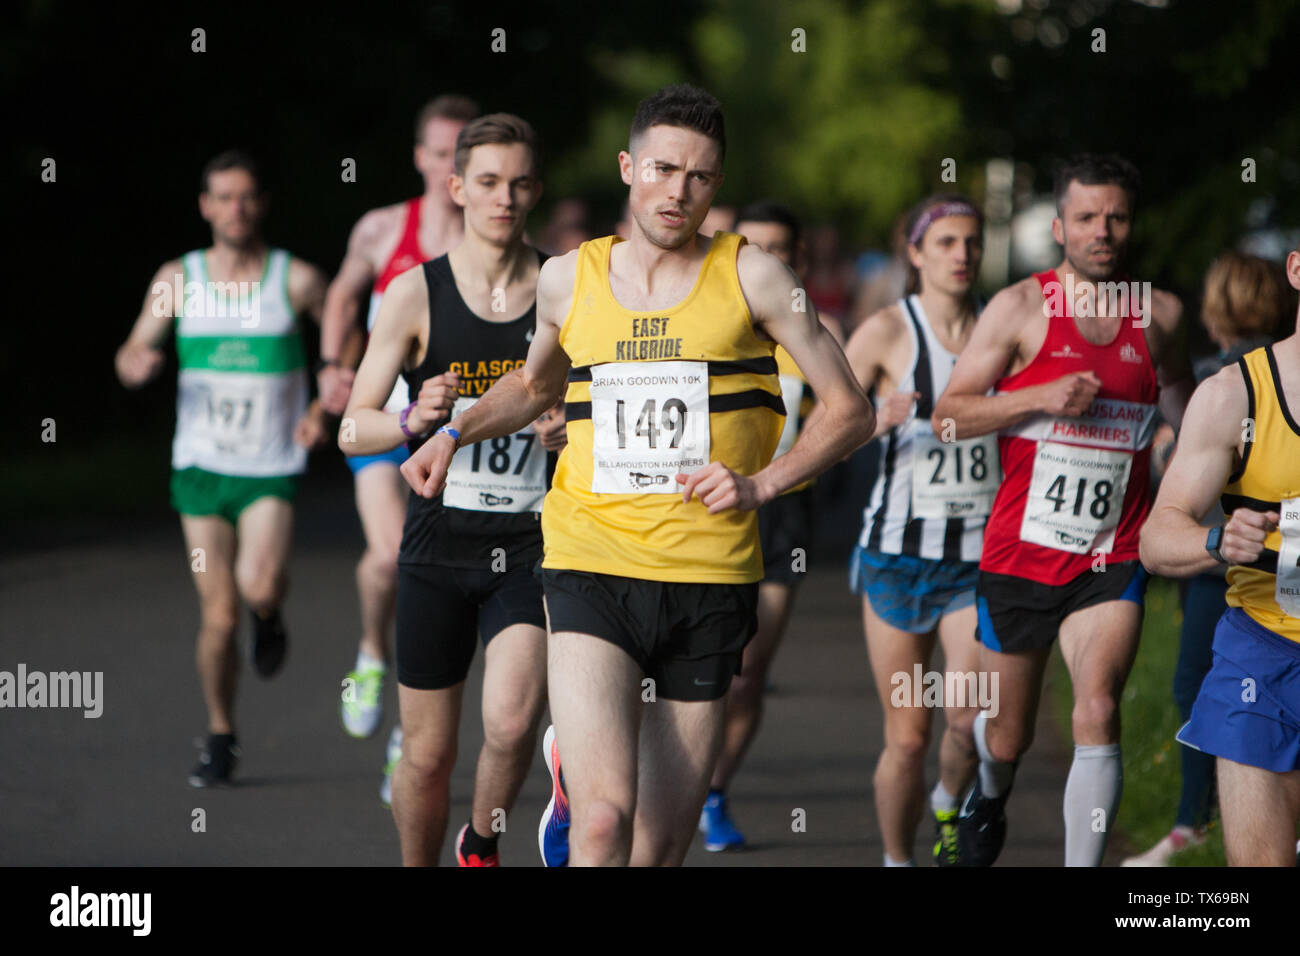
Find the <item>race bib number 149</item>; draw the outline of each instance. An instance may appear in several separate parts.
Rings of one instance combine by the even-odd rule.
[[[673,361],[646,363],[607,363],[593,366],[590,390],[593,428],[592,492],[605,494],[680,494],[675,475],[694,472],[709,463],[710,447],[708,373],[706,362]]]

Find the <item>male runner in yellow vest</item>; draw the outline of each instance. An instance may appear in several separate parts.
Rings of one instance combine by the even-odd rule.
[[[1178,741],[1215,755],[1226,853],[1230,866],[1296,865],[1295,833],[1300,819],[1300,423],[1300,335],[1295,335],[1249,353],[1200,384],[1188,405],[1176,450],[1140,539],[1140,559],[1152,573],[1185,578],[1227,564],[1227,609],[1216,628],[1212,664]],[[1300,290],[1300,252],[1298,248],[1287,256],[1287,276],[1292,287]],[[1219,498],[1227,523],[1207,530],[1200,523]]]
[[[565,396],[568,439],[542,512],[551,714],[564,765],[564,800],[572,802],[571,860],[575,864],[679,864],[688,850],[721,742],[725,695],[754,627],[757,585],[764,572],[754,508],[817,474],[864,442],[874,429],[874,413],[833,337],[822,327],[789,268],[730,233],[696,234],[720,185],[725,141],[721,107],[711,95],[687,85],[665,88],[641,102],[619,162],[634,224],[630,240],[605,237],[546,263],[539,274],[537,328],[524,368],[501,378],[474,407],[445,426],[401,467],[410,485],[425,498],[439,493],[456,447],[518,430]],[[778,343],[788,351],[823,402],[793,448],[769,465],[784,421],[774,352]]]

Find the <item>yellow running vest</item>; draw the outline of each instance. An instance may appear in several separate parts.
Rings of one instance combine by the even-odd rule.
[[[676,477],[718,460],[739,474],[752,475],[770,463],[782,429],[784,412],[772,341],[760,338],[753,326],[735,267],[742,236],[716,233],[691,292],[669,309],[642,312],[626,310],[616,301],[609,285],[608,268],[614,235],[586,242],[580,247],[571,308],[558,337],[572,364],[565,396],[568,444],[562,452],[541,514],[546,567],[669,582],[738,584],[758,581],[764,576],[755,512],[731,509],[711,516],[696,496],[683,505]]]
[[[1251,565],[1231,565],[1226,572],[1229,588],[1226,597],[1227,605],[1241,608],[1266,630],[1300,643],[1300,429],[1285,403],[1271,346],[1248,353],[1241,359],[1249,394],[1248,416],[1254,420],[1254,440],[1245,444],[1245,460],[1240,472],[1232,477],[1222,494],[1222,507],[1227,516],[1241,506],[1258,511],[1277,511],[1281,516],[1280,526],[1266,537],[1264,553]]]

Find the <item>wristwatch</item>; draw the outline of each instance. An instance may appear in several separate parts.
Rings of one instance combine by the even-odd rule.
[[[1205,547],[1206,551],[1212,555],[1219,563],[1226,565],[1231,563],[1228,559],[1224,557],[1220,550],[1225,526],[1221,525],[1209,529],[1206,540]]]
[[[333,366],[336,367],[340,364],[337,359],[327,359],[323,357],[316,362],[314,369],[314,374],[318,376],[325,368]]]

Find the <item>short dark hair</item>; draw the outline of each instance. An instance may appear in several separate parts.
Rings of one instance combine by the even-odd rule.
[[[1105,154],[1081,153],[1068,158],[1057,166],[1054,179],[1054,195],[1058,213],[1071,182],[1078,182],[1083,185],[1119,185],[1128,195],[1131,213],[1136,206],[1141,177],[1136,167],[1128,160],[1117,154]]]
[[[235,169],[242,169],[254,179],[258,194],[264,192],[264,181],[259,163],[248,153],[239,149],[229,149],[212,158],[202,169],[200,184],[202,193],[209,192],[211,174]]]
[[[801,224],[797,216],[787,207],[773,201],[761,200],[745,205],[736,216],[732,228],[733,232],[741,222],[766,223],[774,223],[785,227],[789,232],[792,246],[797,245],[801,236]]]
[[[722,107],[718,100],[706,91],[688,84],[675,84],[663,88],[642,100],[638,106],[630,129],[629,144],[654,125],[665,125],[687,128],[713,139],[718,145],[720,162],[725,156],[725,131]]]
[[[472,120],[458,134],[453,161],[456,174],[463,177],[468,161],[470,152],[474,147],[487,144],[505,144],[522,143],[529,148],[533,162],[533,170],[535,174],[540,171],[541,153],[540,140],[534,128],[525,120],[515,115],[506,113],[494,113]]]
[[[466,96],[455,94],[445,94],[432,99],[423,106],[417,115],[415,127],[415,143],[421,143],[426,125],[431,119],[440,118],[468,122],[478,117],[480,111],[477,102]]]

